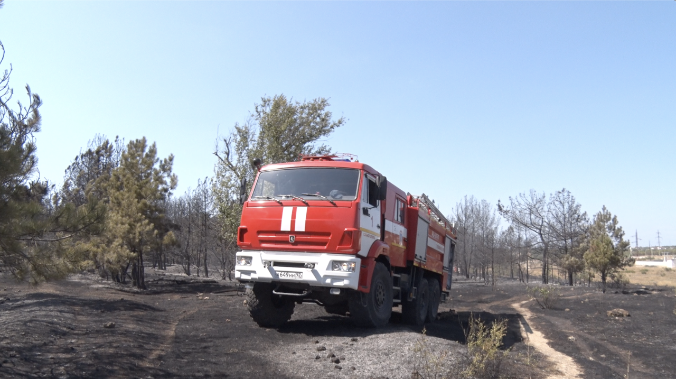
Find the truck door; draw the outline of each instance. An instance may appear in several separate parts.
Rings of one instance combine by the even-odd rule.
[[[422,218],[423,217],[418,216],[418,224],[416,236],[415,255],[415,259],[426,263],[426,253],[428,242],[429,222]]]
[[[361,247],[358,255],[367,256],[370,248],[375,241],[380,239],[381,233],[381,213],[380,202],[378,199],[378,189],[375,177],[368,174],[364,174],[362,182],[362,189],[360,207],[360,217]]]
[[[446,270],[450,271],[451,269],[451,263],[453,260],[454,249],[454,245],[452,241],[449,237],[445,237],[445,251],[443,263],[443,268]]]

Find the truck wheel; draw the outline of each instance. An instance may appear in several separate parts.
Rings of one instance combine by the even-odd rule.
[[[377,263],[374,269],[369,293],[355,292],[351,293],[349,300],[349,309],[351,318],[356,325],[364,327],[382,327],[388,323],[391,315],[393,302],[393,296],[392,279],[386,267],[381,263]]]
[[[435,278],[431,278],[428,280],[429,292],[429,302],[427,315],[426,322],[433,323],[436,319],[440,302],[440,298],[441,294],[439,281]]]
[[[411,301],[404,300],[402,303],[402,317],[404,322],[415,325],[424,325],[428,313],[429,299],[429,289],[427,280],[421,279],[418,285],[416,298]]]
[[[247,305],[250,315],[257,324],[262,327],[279,327],[290,319],[296,304],[285,297],[275,295],[272,293],[273,285],[268,283],[255,283],[252,289],[247,289],[246,293]]]

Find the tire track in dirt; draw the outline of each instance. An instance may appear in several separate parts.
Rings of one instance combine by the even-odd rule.
[[[522,306],[526,301],[512,304],[512,307],[521,315],[523,319],[521,323],[522,333],[527,336],[528,342],[542,354],[555,364],[556,369],[562,374],[558,375],[550,375],[547,379],[561,379],[582,378],[582,371],[579,365],[570,357],[562,353],[557,351],[550,347],[547,340],[542,333],[530,327],[530,319],[532,315],[530,311]]]
[[[176,333],[176,329],[179,323],[185,318],[197,312],[197,308],[185,313],[184,313],[178,318],[170,324],[168,329],[163,333],[164,342],[155,349],[152,350],[148,356],[141,364],[146,367],[155,367],[157,364],[157,360],[160,356],[165,355],[172,346]]]

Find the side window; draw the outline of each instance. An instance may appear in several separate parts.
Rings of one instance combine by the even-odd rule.
[[[395,221],[401,224],[404,224],[405,214],[405,202],[399,198],[397,196],[396,200],[395,213]]]
[[[376,207],[378,204],[377,196],[378,194],[378,188],[375,181],[369,178],[368,179],[368,203],[373,206]]]
[[[377,196],[378,190],[375,180],[370,178],[368,175],[364,175],[363,185],[362,190],[362,202],[367,203],[375,208],[378,204]]]

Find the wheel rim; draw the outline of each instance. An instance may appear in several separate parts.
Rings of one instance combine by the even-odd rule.
[[[380,309],[383,305],[385,302],[385,290],[384,285],[380,280],[377,284],[375,291],[375,302],[376,308]]]

